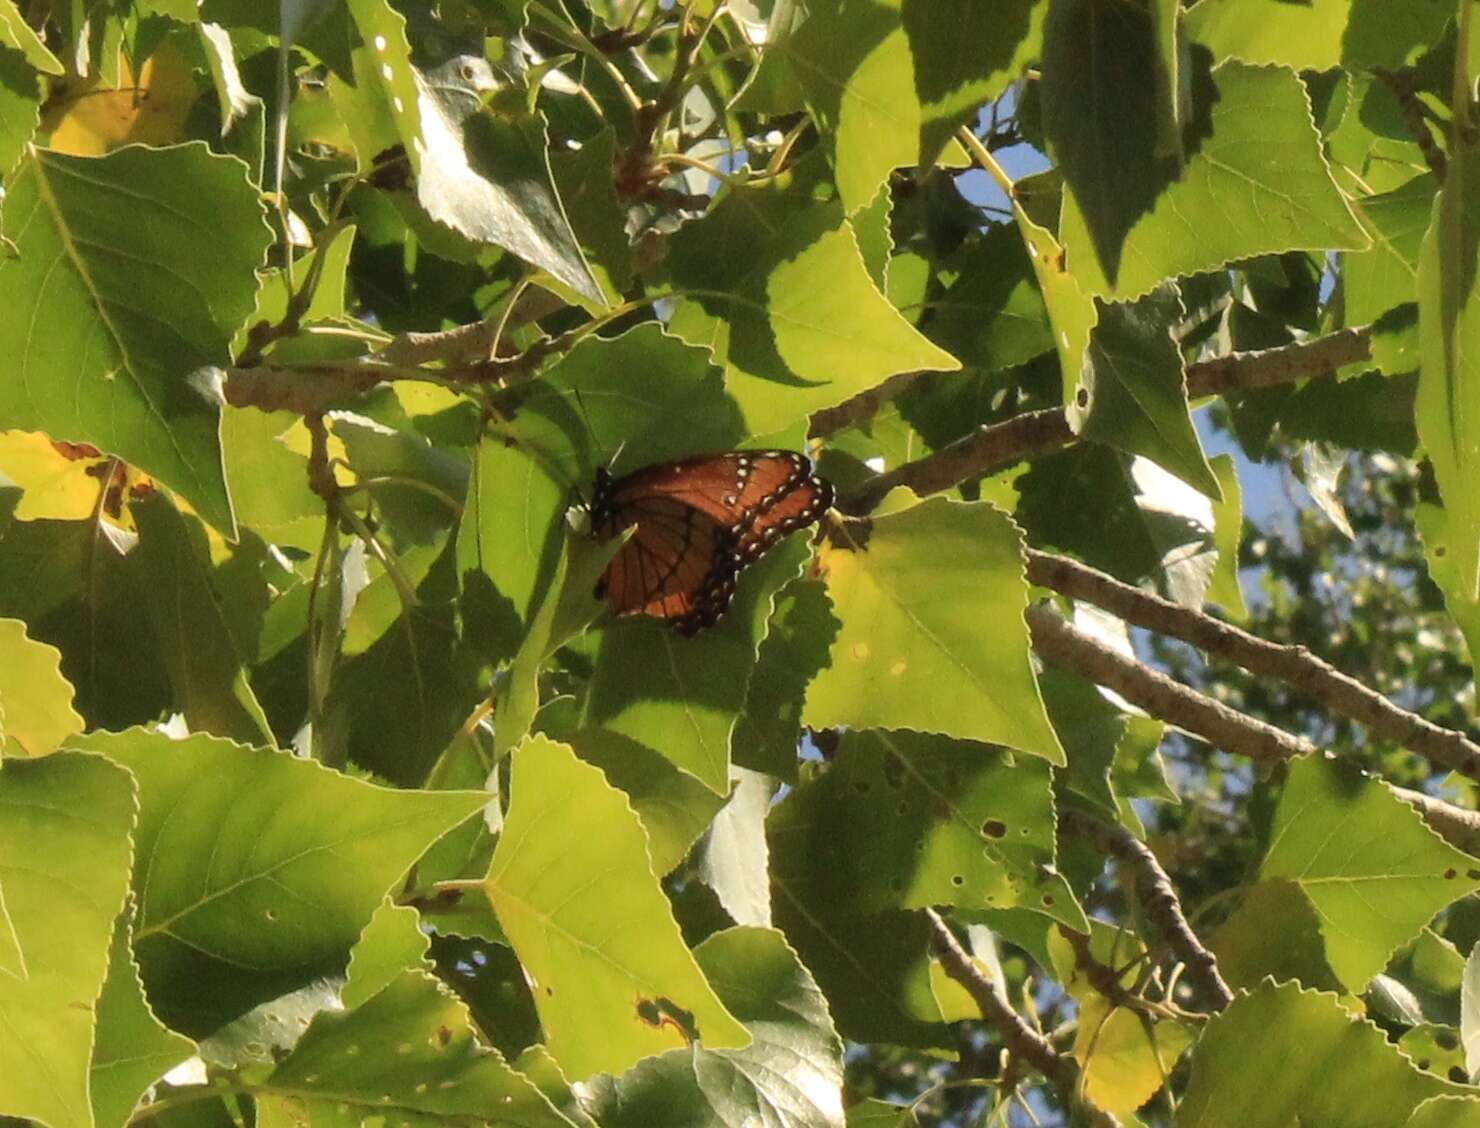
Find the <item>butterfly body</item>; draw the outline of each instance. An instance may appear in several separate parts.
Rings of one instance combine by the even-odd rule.
[[[592,530],[600,540],[610,540],[635,525],[632,536],[619,548],[594,592],[616,614],[643,614],[667,620],[680,634],[691,634],[714,623],[729,606],[739,573],[788,533],[816,522],[833,501],[832,485],[814,474],[806,456],[790,451],[739,451],[705,455],[644,467],[618,479],[598,469],[591,507]]]

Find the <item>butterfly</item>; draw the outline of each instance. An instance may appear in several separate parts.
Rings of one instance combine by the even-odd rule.
[[[815,523],[835,500],[832,484],[813,473],[809,458],[792,451],[737,451],[704,455],[644,467],[617,479],[598,468],[590,509],[592,530],[599,540],[608,541],[635,525],[632,535],[615,553],[593,593],[617,615],[641,614],[663,619],[683,636],[714,624],[729,606],[739,573],[790,532]]]

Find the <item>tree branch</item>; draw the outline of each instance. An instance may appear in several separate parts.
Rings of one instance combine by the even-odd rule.
[[[1273,386],[1327,373],[1350,364],[1368,360],[1371,356],[1371,329],[1369,325],[1338,330],[1323,336],[1263,350],[1236,352],[1188,364],[1186,371],[1188,400],[1229,392]]]
[[[900,466],[866,482],[840,501],[844,511],[857,515],[869,513],[893,487],[904,485],[923,495],[943,490],[1017,461],[1055,450],[1074,442],[1076,437],[1062,408],[1028,412],[997,424],[985,425],[970,434],[922,458]],[[1259,351],[1239,352],[1192,363],[1186,369],[1188,400],[1235,390],[1273,386],[1320,374],[1370,357],[1370,327],[1343,329],[1316,339]],[[811,433],[816,437],[866,418],[903,390],[918,374],[908,372],[835,407],[817,412],[812,419]]]
[[[1442,727],[1404,709],[1323,661],[1304,647],[1277,644],[1123,582],[1071,559],[1032,550],[1027,553],[1027,578],[1035,584],[1097,606],[1134,625],[1181,640],[1208,653],[1218,655],[1255,674],[1280,679],[1327,708],[1361,723],[1374,732],[1426,758],[1430,763],[1480,782],[1480,746],[1459,732]]]
[[[1080,1091],[1078,1067],[1071,1058],[1058,1052],[1042,1035],[1033,1029],[998,993],[992,981],[975,965],[950,929],[934,910],[926,910],[932,933],[932,944],[945,972],[970,994],[984,1018],[999,1034],[1009,1052],[1016,1058],[1031,1065],[1053,1084],[1066,1106],[1079,1105],[1087,1115],[1088,1122],[1098,1128],[1120,1128],[1117,1118],[1089,1102]]]
[[[1116,858],[1131,875],[1131,885],[1148,917],[1157,928],[1173,953],[1197,978],[1214,1003],[1214,1010],[1221,1010],[1233,1001],[1233,994],[1219,972],[1215,957],[1202,944],[1188,923],[1171,880],[1149,847],[1123,827],[1109,825],[1074,809],[1065,809],[1060,812],[1060,824],[1091,842],[1102,852]]]
[[[928,455],[871,478],[840,500],[840,508],[853,515],[865,515],[873,510],[890,490],[898,486],[906,486],[922,495],[944,490],[998,467],[1058,449],[1075,440],[1063,410],[1055,408],[1024,413],[1000,423],[982,426],[970,434]]]
[[[1112,648],[1068,623],[1049,607],[1031,606],[1026,614],[1034,649],[1046,660],[1112,690],[1151,715],[1176,726],[1227,752],[1242,755],[1261,763],[1274,763],[1319,751],[1310,741],[1248,716],[1183,685]],[[1416,808],[1434,831],[1461,850],[1480,856],[1480,812],[1463,809],[1420,792],[1389,785],[1396,795]]]

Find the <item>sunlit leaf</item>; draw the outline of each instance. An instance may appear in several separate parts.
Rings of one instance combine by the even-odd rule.
[[[641,1062],[622,1076],[598,1084],[592,1109],[604,1128],[640,1128],[675,1121],[681,1108],[686,1122],[741,1128],[760,1122],[803,1128],[842,1128],[842,1045],[833,1029],[825,997],[779,933],[763,928],[736,928],[715,934],[696,949],[695,956],[720,998],[751,1033],[752,1043],[744,1049],[712,1050],[696,1047],[674,1050]]]
[[[618,1073],[643,1057],[697,1039],[708,1049],[744,1046],[750,1037],[717,997],[682,941],[648,860],[645,834],[625,798],[592,767],[581,763],[568,748],[536,736],[513,754],[510,810],[485,885],[497,915],[530,980],[551,1053],[571,1080],[583,1080],[598,1071]]]
[[[1480,888],[1480,863],[1450,846],[1428,828],[1416,811],[1379,783],[1345,771],[1316,756],[1294,761],[1270,833],[1270,846],[1261,868],[1261,878],[1285,878],[1300,885],[1321,918],[1328,962],[1350,990],[1361,990],[1399,945],[1413,938],[1441,908]]]
[[[1067,169],[1061,235],[1070,267],[1086,290],[1098,295],[1138,296],[1170,276],[1184,276],[1263,253],[1296,249],[1345,250],[1366,248],[1368,240],[1329,174],[1300,81],[1292,71],[1227,62],[1213,71],[1211,80],[1216,88],[1216,116],[1211,119],[1213,131],[1189,149],[1186,163],[1173,178],[1151,176],[1110,196],[1101,196],[1105,215],[1092,220],[1078,194],[1080,189]],[[1121,132],[1102,134],[1105,143],[1119,142],[1114,160],[1127,163]],[[1132,136],[1150,133],[1148,124],[1127,126]],[[1101,93],[1102,100],[1118,101],[1123,91]],[[1095,191],[1104,192],[1108,183],[1094,180]],[[1093,164],[1082,175],[1094,177]]]
[[[54,749],[68,737],[84,727],[83,718],[73,709],[73,689],[60,672],[60,653],[53,647],[30,638],[22,621],[0,618],[0,652],[6,656],[0,667],[0,754],[8,756],[40,756]]]
[[[1202,0],[1187,16],[1187,35],[1212,51],[1215,59],[1234,57],[1250,63],[1279,63],[1296,69],[1320,71],[1343,65],[1351,67],[1400,67],[1440,37],[1452,13],[1450,4],[1428,0],[1397,4],[1374,0],[1314,0],[1301,4],[1285,4],[1270,0],[1242,3],[1237,0]]]
[[[110,953],[107,976],[97,1003],[97,1026],[92,1056],[89,1086],[96,1128],[119,1128],[126,1123],[146,1090],[196,1050],[193,1041],[164,1027],[154,1015],[145,996],[132,951],[132,910],[125,910],[116,921]]]
[[[62,752],[34,760],[8,759],[0,771],[0,943],[0,1113],[32,1118],[57,1128],[93,1128],[95,1122],[88,1089],[94,1037],[94,1003],[104,985],[115,923],[127,893],[134,811],[133,787],[126,771],[98,756]]]
[[[338,967],[378,904],[410,865],[437,838],[488,801],[485,792],[415,792],[374,786],[286,754],[198,734],[178,742],[158,733],[135,729],[121,734],[98,733],[73,738],[68,745],[103,752],[131,770],[139,783],[140,815],[136,838],[141,864],[133,879],[139,904],[134,946],[151,1000],[161,1017],[180,1030],[205,1032],[251,1006]]]
[[[1343,1010],[1334,995],[1303,990],[1296,985],[1264,982],[1209,1021],[1194,1051],[1191,1080],[1175,1121],[1180,1127],[1202,1124],[1318,1124],[1335,1128],[1381,1128],[1405,1122],[1414,1105],[1431,1096],[1465,1093],[1463,1089],[1417,1070],[1396,1048],[1387,1043],[1380,1028]],[[1290,1061],[1299,1061],[1300,1069],[1290,1069]]]
[[[932,499],[873,521],[867,532],[825,549],[821,561],[840,629],[831,651],[831,663],[809,687],[803,721],[816,727],[909,729],[1002,744],[1063,764],[1063,753],[1046,719],[1028,657],[1020,534],[1009,518],[991,506]]]
[[[687,341],[709,346],[725,371],[726,386],[741,408],[747,435],[769,435],[790,425],[813,411],[837,404],[903,370],[951,371],[960,363],[922,337],[880,294],[866,270],[853,234],[838,205],[817,203],[802,195],[754,189],[733,191],[698,223],[687,225],[673,239],[669,262],[675,288],[693,291],[675,312],[670,327]],[[853,328],[843,336],[835,328],[844,322]],[[726,247],[724,258],[716,262],[715,247]]]
[[[232,527],[221,464],[218,400],[203,369],[226,363],[229,339],[250,310],[256,283],[253,270],[261,261],[270,233],[241,163],[195,144],[164,150],[129,148],[101,158],[82,158],[36,150],[8,182],[2,233],[19,253],[0,257],[0,303],[12,312],[0,322],[0,353],[10,358],[11,374],[0,385],[0,411],[12,426],[44,431],[56,440],[85,441],[140,468],[181,493],[208,521],[224,530]],[[199,254],[201,239],[210,239],[212,254]]]
[[[425,940],[418,931],[414,911],[381,906],[352,952],[344,1011],[329,1010],[317,1015],[290,1054],[267,1078],[257,1099],[269,1125],[339,1125],[346,1116],[395,1115],[409,1124],[432,1125],[466,1118],[525,1125],[530,1127],[570,1125],[532,1084],[477,1038],[467,1008],[429,971],[424,960]]]

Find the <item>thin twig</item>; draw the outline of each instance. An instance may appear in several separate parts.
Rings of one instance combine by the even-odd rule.
[[[1313,743],[1255,718],[1247,716],[1140,663],[1073,626],[1046,606],[1033,606],[1026,613],[1034,650],[1044,659],[1110,689],[1153,716],[1201,738],[1219,749],[1264,763],[1280,762],[1319,751]],[[1460,849],[1473,854],[1480,850],[1480,812],[1463,809],[1423,793],[1389,785],[1396,795],[1416,808],[1435,832]]]
[[[1171,879],[1149,848],[1123,827],[1109,825],[1073,809],[1060,811],[1060,825],[1089,840],[1101,851],[1118,859],[1132,877],[1131,884],[1147,915],[1155,925],[1171,950],[1197,977],[1214,1003],[1213,1010],[1221,1010],[1233,1001],[1233,994],[1219,972],[1215,957],[1202,944],[1187,921]]]
[[[1404,709],[1323,661],[1304,647],[1276,644],[1233,626],[1130,585],[1069,558],[1029,550],[1026,576],[1031,582],[1081,601],[1091,603],[1134,625],[1181,640],[1201,650],[1224,658],[1255,674],[1280,679],[1332,711],[1359,722],[1375,733],[1424,757],[1433,764],[1480,782],[1480,746],[1458,731],[1446,729]]]
[[[1087,1100],[1080,1090],[1078,1069],[1072,1058],[1059,1053],[1043,1036],[1032,1028],[998,993],[992,981],[975,965],[950,929],[934,910],[926,910],[926,916],[931,926],[933,947],[946,973],[969,993],[986,1021],[997,1031],[1009,1052],[1041,1073],[1054,1085],[1066,1105],[1078,1104],[1086,1114],[1088,1122],[1101,1128],[1118,1128],[1120,1122],[1117,1118]]]

